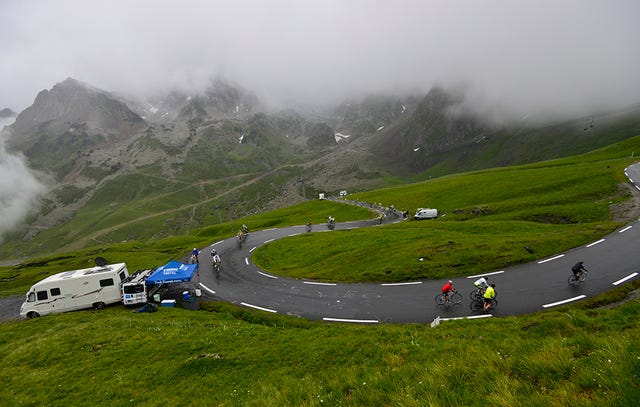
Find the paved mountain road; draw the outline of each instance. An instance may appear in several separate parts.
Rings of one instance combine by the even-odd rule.
[[[212,274],[209,248],[204,248],[200,263],[200,284],[204,295],[248,307],[285,315],[292,315],[315,320],[373,323],[385,322],[390,323],[428,322],[439,316],[443,318],[479,317],[516,315],[534,312],[591,297],[637,278],[640,271],[640,257],[637,252],[640,239],[640,224],[637,219],[628,225],[592,243],[534,262],[499,270],[491,270],[475,276],[453,278],[454,285],[463,294],[463,304],[449,307],[437,307],[433,299],[440,291],[444,280],[422,280],[393,284],[360,283],[356,284],[325,283],[281,277],[257,268],[251,261],[251,253],[257,248],[274,240],[307,232],[303,225],[277,229],[271,229],[251,232],[243,248],[238,249],[234,237],[212,244],[222,256],[223,270],[218,278]],[[485,275],[495,284],[499,306],[488,315],[470,311],[469,292],[473,290],[473,280]],[[567,284],[571,266],[581,259],[590,271],[585,282],[573,288]],[[336,223],[336,230],[372,226],[377,224],[376,220]],[[640,165],[632,165],[624,171],[639,191]],[[324,225],[314,225],[313,233],[330,233]]]

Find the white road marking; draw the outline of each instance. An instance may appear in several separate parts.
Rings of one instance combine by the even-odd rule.
[[[271,242],[277,239],[270,239],[265,241],[262,243],[266,244]]]
[[[543,305],[543,308],[547,308],[552,307],[563,304],[582,299],[586,297],[586,295],[581,295],[579,296],[560,301],[553,303]]]
[[[304,284],[315,285],[333,286],[334,286],[338,285],[335,283],[331,283],[313,282],[305,281],[303,282]]]
[[[246,265],[249,265],[249,261],[247,257],[245,257],[245,261]]]
[[[492,317],[492,314],[483,314],[481,315],[468,316],[462,317],[444,318],[440,318],[440,321],[461,320],[464,319],[478,319]]]
[[[264,231],[268,231],[277,230],[277,228],[271,228],[267,229],[262,230]]]
[[[422,284],[422,282],[420,281],[415,281],[417,282],[412,282],[394,283],[386,283],[380,285],[382,286],[396,286],[411,285],[415,285]]]
[[[367,320],[349,319],[333,318],[323,317],[323,321],[340,322],[361,323],[379,323],[379,321],[377,320]]]
[[[482,277],[499,274],[504,273],[504,270],[500,271],[499,271],[482,274],[470,276],[466,277],[469,279],[477,278]]]
[[[547,262],[558,259],[564,257],[564,254],[562,254],[545,260],[539,261],[538,264],[546,263]]]
[[[632,228],[632,226],[628,226],[624,228],[619,231],[619,233],[622,233]]]
[[[296,236],[302,233],[295,233],[293,234],[289,234],[288,237],[291,237]]]
[[[241,305],[252,308],[264,311],[273,313],[277,313],[277,311],[275,310],[270,309],[254,305],[243,302],[241,302]]]
[[[624,282],[637,276],[638,274],[639,273],[635,272],[631,274],[611,284],[615,285],[618,285]]]
[[[223,242],[224,241],[220,241],[216,242],[210,245],[212,247]]]
[[[200,286],[207,291],[213,294],[215,294],[215,291],[212,290],[205,286],[204,284],[200,283],[199,282],[199,286]]]
[[[249,250],[250,253],[254,251],[257,247],[254,246],[253,248]]]
[[[266,273],[260,271],[256,271],[260,274],[269,278],[276,279],[278,279],[278,277],[270,275]]]
[[[586,245],[587,248],[594,246],[605,241],[605,239],[601,239],[597,241],[590,244]]]

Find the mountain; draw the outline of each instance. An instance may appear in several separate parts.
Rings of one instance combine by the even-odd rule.
[[[524,121],[496,125],[464,108],[464,94],[436,87],[424,95],[373,95],[360,100],[351,100],[329,109],[268,110],[252,92],[219,77],[203,90],[191,94],[175,91],[143,101],[112,94],[70,78],[38,94],[33,104],[18,115],[10,130],[7,147],[26,156],[31,167],[50,174],[50,192],[44,196],[36,213],[0,247],[0,256],[64,248],[77,248],[97,243],[166,236],[249,214],[297,203],[319,192],[334,194],[341,190],[360,191],[398,183],[469,170],[524,163],[585,152],[640,134],[640,106],[544,125]]]
[[[5,119],[12,118],[16,116],[16,113],[12,110],[8,108],[3,108],[5,109],[0,110],[0,119]]]

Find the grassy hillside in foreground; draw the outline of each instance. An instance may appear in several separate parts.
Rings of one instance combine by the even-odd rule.
[[[629,190],[620,186],[625,181],[624,168],[635,161],[633,153],[640,150],[640,136],[584,155],[527,165],[487,170],[449,176],[418,183],[357,194],[349,197],[359,201],[373,202],[408,210],[411,216],[419,206],[439,209],[440,217],[434,220],[408,221],[383,227],[327,233],[320,235],[302,235],[275,241],[256,250],[252,256],[255,263],[274,274],[328,281],[403,281],[421,278],[440,278],[486,272],[548,256],[598,239],[621,225],[612,215],[611,208],[630,197]]]
[[[121,406],[192,405],[266,406],[494,405],[501,406],[632,406],[640,397],[640,324],[640,302],[636,300],[612,310],[584,310],[565,308],[522,317],[444,322],[435,328],[419,324],[362,326],[318,323],[237,310],[218,304],[204,304],[210,312],[165,308],[151,314],[133,314],[120,305],[101,311],[84,311],[44,317],[28,321],[0,323],[0,400],[3,405],[57,405],[74,406],[97,405]]]

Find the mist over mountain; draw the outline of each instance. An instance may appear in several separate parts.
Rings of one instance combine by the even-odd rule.
[[[640,85],[637,73],[640,57],[638,50],[640,3],[634,0],[605,1],[601,0],[578,1],[526,0],[517,2],[464,0],[451,3],[435,0],[403,0],[373,4],[365,0],[315,0],[300,2],[285,0],[228,2],[219,0],[195,0],[190,2],[141,0],[134,2],[119,0],[96,4],[78,0],[39,2],[4,0],[0,17],[0,54],[7,63],[0,65],[0,106],[20,111],[32,103],[34,93],[69,76],[114,93],[135,95],[143,99],[171,89],[188,96],[205,88],[214,77],[223,76],[242,84],[266,104],[285,109],[306,103],[333,107],[349,97],[360,99],[371,94],[403,94],[412,91],[425,95],[434,85],[465,87],[465,108],[498,121],[523,117],[551,117],[553,121],[587,115],[595,111],[618,109],[640,100]],[[199,117],[199,103],[184,113]]]
[[[537,120],[497,121],[468,109],[466,88],[435,86],[425,93],[376,93],[361,98],[353,97],[334,106],[301,105],[297,108],[278,109],[259,99],[251,89],[219,76],[200,89],[185,93],[169,89],[147,99],[112,92],[69,78],[37,93],[34,103],[18,114],[4,133],[7,150],[3,152],[2,180],[13,193],[3,197],[7,221],[0,226],[0,234],[17,229],[5,250],[31,250],[43,240],[81,244],[87,244],[79,235],[92,236],[98,233],[94,221],[88,230],[85,218],[98,215],[105,231],[116,228],[111,240],[163,236],[207,224],[216,208],[224,208],[226,220],[299,202],[320,192],[331,194],[341,190],[361,190],[385,186],[390,177],[400,180],[420,179],[467,170],[525,163],[588,151],[640,133],[640,103],[617,111],[605,111],[541,126]],[[174,196],[171,207],[157,214],[165,222],[141,234],[128,226],[121,231],[117,226],[139,223],[136,213],[150,211],[136,207],[160,199],[163,208],[166,195]],[[177,194],[188,188],[190,194]]]

